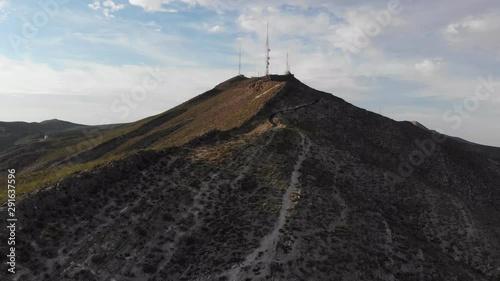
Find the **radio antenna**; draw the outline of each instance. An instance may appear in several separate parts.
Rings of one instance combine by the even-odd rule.
[[[286,65],[287,68],[286,73],[286,74],[290,74],[291,72],[291,68],[289,62],[289,49],[287,45]]]
[[[266,76],[269,76],[270,57],[270,52],[269,37],[269,18],[267,21],[267,28],[266,45]]]
[[[239,57],[239,75],[243,74],[241,72],[241,56],[242,58],[241,51],[241,44],[240,42]]]

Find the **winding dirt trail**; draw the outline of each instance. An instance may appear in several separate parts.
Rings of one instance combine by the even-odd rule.
[[[282,202],[281,207],[277,221],[271,233],[270,233],[261,240],[260,246],[250,253],[241,264],[225,273],[229,275],[229,280],[233,281],[242,280],[247,277],[246,273],[242,273],[240,269],[260,264],[258,263],[268,264],[274,260],[276,256],[276,247],[280,237],[280,231],[284,228],[287,216],[288,216],[288,210],[292,204],[292,202],[290,198],[293,192],[296,188],[299,182],[300,173],[299,171],[311,148],[311,141],[304,133],[300,132],[302,150],[295,164],[294,169],[291,175],[290,183],[282,198]],[[263,274],[268,275],[270,270],[268,266],[263,273],[262,271],[259,275]]]
[[[272,125],[274,127],[278,126],[277,125],[277,123],[275,123],[273,119],[279,114],[283,114],[284,112],[293,111],[306,107],[314,105],[321,101],[320,100],[320,99],[317,100],[311,103],[306,104],[291,108],[287,109],[283,109],[278,111],[271,114],[268,120]]]

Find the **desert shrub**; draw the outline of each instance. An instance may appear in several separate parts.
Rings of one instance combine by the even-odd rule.
[[[144,263],[142,266],[142,271],[145,273],[151,274],[156,272],[157,270],[157,266],[154,265],[150,263]]]
[[[175,221],[175,218],[169,213],[165,213],[162,215],[162,219],[165,221],[170,222]]]
[[[96,254],[98,255],[95,255],[91,258],[91,262],[95,264],[100,264],[105,261],[105,256],[102,254]]]
[[[241,186],[242,190],[246,191],[250,191],[255,189],[258,187],[258,183],[256,178],[254,177],[256,176],[251,176],[247,177],[244,177],[246,178],[242,181]]]

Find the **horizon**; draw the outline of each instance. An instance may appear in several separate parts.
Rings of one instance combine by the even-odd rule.
[[[98,125],[128,123],[164,112],[238,74],[239,52],[241,45],[242,55],[242,74],[250,77],[265,73],[266,21],[270,22],[271,73],[285,73],[287,52],[290,58],[291,72],[301,81],[311,87],[337,96],[352,104],[398,121],[416,121],[432,129],[476,143],[500,147],[500,129],[499,118],[500,98],[496,73],[500,66],[500,41],[492,36],[500,31],[500,8],[494,0],[481,0],[474,3],[465,0],[440,2],[400,0],[378,1],[361,0],[348,3],[341,1],[237,1],[163,0],[94,1],[46,0],[42,6],[28,1],[0,0],[0,30],[5,36],[0,45],[0,75],[2,79],[0,121],[38,122],[55,119],[81,124]]]

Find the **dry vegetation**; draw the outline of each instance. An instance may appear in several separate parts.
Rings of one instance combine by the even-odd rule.
[[[415,140],[429,138],[430,132],[359,109],[333,96],[310,89],[296,80],[260,82],[252,79],[235,79],[168,112],[150,119],[134,129],[123,133],[124,139],[111,139],[81,157],[87,160],[82,166],[63,174],[64,179],[52,188],[28,197],[20,203],[21,241],[19,256],[22,280],[92,280],[148,281],[165,280],[324,280],[437,281],[460,280],[470,281],[497,281],[500,277],[500,204],[500,151],[492,148],[478,150],[452,140],[438,146],[435,152],[404,181],[392,186],[387,179],[387,172],[397,173],[399,161],[416,149]],[[156,148],[130,155],[131,150]],[[83,169],[90,171],[65,176]],[[123,153],[123,159],[110,161]]]
[[[227,131],[241,126],[260,111],[270,98],[274,96],[282,87],[285,82],[269,81],[265,82],[259,79],[233,78],[237,82],[226,85],[222,84],[208,92],[162,114],[114,129],[101,131],[95,138],[88,139],[82,134],[73,135],[65,134],[55,137],[45,144],[49,149],[39,155],[33,156],[30,163],[23,167],[19,176],[23,179],[19,187],[20,195],[26,193],[34,191],[39,187],[54,183],[73,173],[92,169],[113,160],[120,159],[135,152],[152,149],[156,150],[182,145],[213,130]],[[0,200],[5,200],[5,194],[0,194]]]

